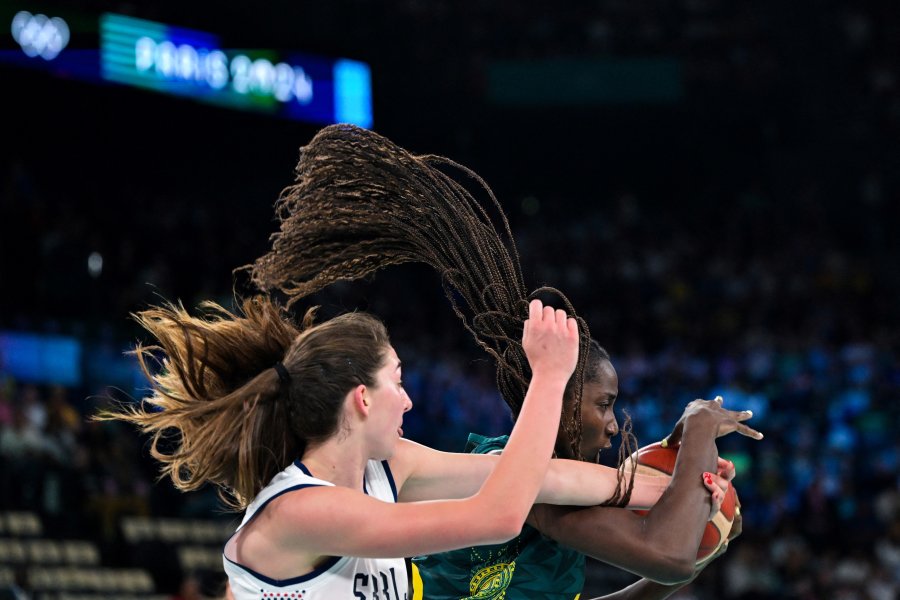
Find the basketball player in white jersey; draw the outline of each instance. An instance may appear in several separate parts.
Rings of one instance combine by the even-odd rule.
[[[522,342],[533,373],[524,404],[502,456],[441,453],[402,438],[402,418],[413,405],[402,386],[400,362],[380,321],[364,313],[349,313],[314,326],[312,310],[298,329],[272,301],[261,297],[246,301],[239,316],[209,302],[204,306],[213,313],[196,318],[175,304],[141,311],[137,320],[157,338],[158,346],[135,349],[142,366],[154,384],[154,394],[139,407],[100,416],[133,421],[152,434],[152,453],[179,490],[194,490],[207,483],[219,484],[229,505],[246,513],[242,523],[223,549],[231,594],[238,600],[265,598],[300,600],[409,600],[404,557],[505,541],[518,534],[534,501],[572,505],[596,505],[610,498],[619,482],[616,470],[578,461],[550,460],[558,429],[563,392],[578,355],[578,327],[565,313],[532,300]],[[631,506],[652,506],[667,484],[666,477],[637,478]],[[708,419],[736,429],[745,417],[711,403]],[[709,488],[715,510],[729,484],[721,479]],[[162,351],[163,371],[152,374],[145,358]],[[179,432],[172,447],[172,430]]]

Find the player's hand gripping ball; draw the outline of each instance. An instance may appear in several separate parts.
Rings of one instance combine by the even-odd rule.
[[[720,509],[707,524],[701,540],[697,555],[697,565],[701,564],[716,553],[727,540],[733,524],[738,504],[737,495],[733,484],[730,484]],[[639,449],[636,453],[637,461],[637,473],[649,475],[665,475],[672,476],[679,447],[664,447],[658,442]],[[647,511],[634,511],[645,515]]]

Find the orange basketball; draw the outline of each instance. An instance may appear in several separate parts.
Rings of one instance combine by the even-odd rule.
[[[707,524],[701,540],[697,555],[697,564],[701,563],[714,554],[727,539],[734,521],[737,503],[737,496],[733,483],[729,488],[719,512]],[[659,442],[639,449],[636,454],[638,464],[636,473],[651,475],[669,475],[673,474],[677,452],[677,448],[663,448]],[[634,511],[645,515],[647,511]]]

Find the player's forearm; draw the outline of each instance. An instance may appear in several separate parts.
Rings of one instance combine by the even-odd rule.
[[[521,516],[520,528],[536,498],[547,472],[558,427],[566,380],[561,377],[547,377],[540,373],[534,373],[523,406],[500,460],[480,491],[478,495],[503,500],[504,508],[509,513]]]
[[[710,494],[704,486],[702,477],[704,472],[715,472],[717,452],[714,434],[704,423],[694,423],[689,420],[685,423],[683,439],[679,449],[670,485],[659,501],[645,516],[645,528],[647,536],[665,554],[680,562],[693,564],[705,526],[709,518],[711,506]]]
[[[623,589],[604,596],[596,597],[590,600],[664,600],[693,580],[693,578],[687,582],[671,585],[661,584],[648,579],[642,579]]]
[[[576,506],[592,506],[602,504],[609,500],[615,492],[618,485],[618,469],[587,462],[564,459],[554,459],[550,463],[547,473],[536,503]],[[649,508],[658,501],[670,483],[670,477],[637,474],[628,508]],[[626,471],[625,478],[630,477],[630,473]]]
[[[710,424],[688,419],[684,426],[683,438],[677,454],[669,488],[651,512],[664,513],[667,520],[675,518],[688,518],[702,530],[702,525],[708,520],[710,499],[709,494],[703,484],[702,476],[704,472],[715,473],[717,466],[717,449],[715,443],[714,430]],[[662,506],[667,507],[664,512]],[[685,488],[690,491],[681,491]]]

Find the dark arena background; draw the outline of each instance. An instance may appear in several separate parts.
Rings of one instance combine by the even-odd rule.
[[[194,598],[221,594],[221,548],[239,516],[221,511],[213,489],[182,495],[158,477],[144,439],[124,424],[90,422],[87,417],[111,401],[143,397],[146,386],[127,351],[142,335],[128,314],[162,299],[181,300],[189,309],[208,298],[232,307],[234,294],[248,292],[247,282],[232,271],[266,252],[276,196],[291,180],[299,149],[324,123],[355,119],[414,152],[443,154],[474,169],[489,182],[510,218],[529,289],[550,284],[564,290],[611,356],[620,379],[619,411],[628,410],[641,445],[662,439],[690,400],[722,394],[728,407],[754,410],[753,426],[767,434],[762,443],[730,436],[719,441],[719,452],[736,463],[745,532],[677,598],[896,599],[900,588],[900,242],[900,4],[888,1],[609,0],[564,3],[495,1],[176,3],[82,1],[51,3],[0,2],[0,77],[3,100],[0,193],[0,597],[67,600]],[[311,299],[327,315],[360,307],[386,320],[416,407],[405,419],[406,436],[442,449],[461,451],[469,431],[500,435],[511,427],[487,357],[467,338],[430,270],[410,264],[384,271],[364,282],[338,285]],[[635,577],[590,561],[584,599],[622,588]],[[115,55],[129,39],[146,52],[130,59]]]

